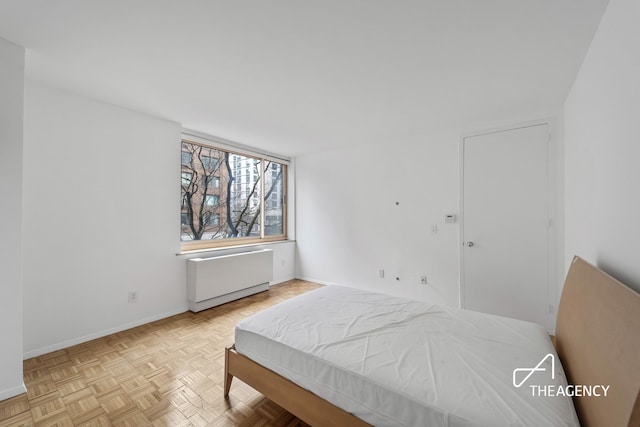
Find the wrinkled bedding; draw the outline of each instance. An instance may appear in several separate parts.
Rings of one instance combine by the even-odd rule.
[[[235,344],[238,352],[373,425],[382,426],[579,426],[570,397],[533,396],[532,386],[549,384],[567,386],[566,377],[544,327],[532,323],[340,286],[325,286],[282,303],[241,321],[235,329]],[[548,353],[555,356],[553,379],[551,373],[550,356],[541,367],[546,371],[536,371],[519,387],[514,386],[513,369],[535,367]]]

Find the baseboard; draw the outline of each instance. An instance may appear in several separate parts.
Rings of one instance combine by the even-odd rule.
[[[270,286],[276,285],[290,281],[295,279],[295,277],[293,276],[282,279],[283,278],[281,278],[270,282]]]
[[[27,390],[24,384],[24,383],[20,385],[9,389],[0,391],[0,401],[2,401],[19,395],[23,394],[27,392]]]
[[[80,337],[28,351],[23,354],[23,358],[27,359],[63,349],[92,340],[139,326],[169,317],[186,312],[189,308],[185,305],[184,307],[180,307],[160,314],[141,319],[109,329],[97,332]]]
[[[323,285],[329,285],[344,286],[346,285],[332,282],[330,282],[314,278],[303,276],[299,276],[301,277],[296,277],[296,279],[315,283]]]
[[[189,309],[188,305],[157,315],[148,317],[140,320],[80,337],[27,351],[23,355],[23,359],[27,359],[63,349],[95,339],[126,330],[188,311]],[[295,279],[295,277],[283,279],[271,282],[271,285],[274,285]],[[323,283],[317,280],[311,279],[300,279],[323,284],[331,284],[329,283]]]

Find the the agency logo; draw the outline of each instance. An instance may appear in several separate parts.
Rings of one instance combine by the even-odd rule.
[[[551,375],[551,379],[555,379],[555,360],[554,355],[550,353],[543,357],[543,358],[535,367],[531,368],[517,368],[513,370],[513,383],[514,387],[518,388],[522,386],[535,372],[542,371],[546,371],[546,368],[540,366],[547,360],[550,359],[551,363],[550,371]],[[520,382],[516,383],[517,374],[521,372],[527,372],[526,376]]]
[[[576,397],[584,396],[607,397],[610,385],[574,385],[550,384],[542,385],[537,384],[529,386],[532,396],[542,396],[546,397],[565,396]],[[549,372],[548,376],[551,380],[555,380],[555,356],[550,353],[542,358],[538,364],[533,367],[523,368],[517,368],[513,370],[513,386],[517,388],[521,387],[537,372]],[[548,360],[550,362],[545,365]]]

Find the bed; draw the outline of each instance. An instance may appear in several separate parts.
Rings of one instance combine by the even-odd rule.
[[[579,425],[640,426],[640,297],[634,292],[576,256],[565,283],[558,314],[555,349],[543,328],[531,323],[342,287],[324,287],[280,304],[246,319],[236,326],[236,344],[225,351],[225,397],[229,394],[232,377],[237,377],[310,425],[423,425],[446,426],[503,425]],[[567,397],[577,389],[576,385],[608,387],[604,398],[604,388],[596,389],[598,396]],[[562,389],[564,395],[550,394]]]

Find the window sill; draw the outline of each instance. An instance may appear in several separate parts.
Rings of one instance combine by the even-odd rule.
[[[247,248],[254,247],[295,242],[295,240],[291,240],[287,239],[287,240],[268,241],[256,243],[250,243],[239,245],[222,246],[210,248],[206,248],[189,250],[182,251],[176,254],[176,256],[180,256],[187,255],[210,252],[228,251],[229,250]]]

